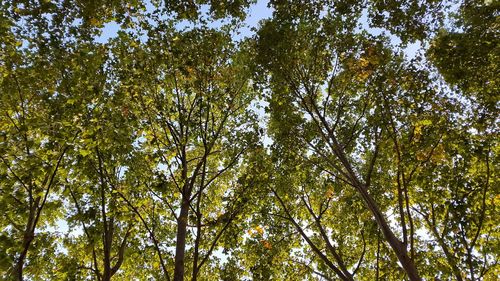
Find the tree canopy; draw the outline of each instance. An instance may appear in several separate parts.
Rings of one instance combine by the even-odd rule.
[[[352,1],[321,0],[219,1],[127,1],[7,0],[0,3],[0,213],[0,280],[11,280],[412,280],[496,280],[500,274],[500,186],[499,177],[500,5],[494,1],[380,0]],[[257,7],[273,14],[261,19]]]

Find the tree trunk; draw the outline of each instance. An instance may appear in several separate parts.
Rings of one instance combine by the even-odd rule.
[[[35,235],[36,222],[37,212],[39,211],[38,207],[41,199],[38,196],[31,204],[28,219],[24,233],[23,237],[22,250],[14,268],[13,276],[15,280],[22,281],[23,279],[23,274],[24,264],[27,254]]]
[[[181,206],[180,214],[178,219],[177,228],[177,234],[176,249],[175,260],[174,277],[174,281],[184,281],[184,269],[185,249],[187,230],[187,225],[189,209],[189,196],[184,196]]]
[[[384,216],[375,201],[367,191],[367,186],[361,182],[352,167],[346,155],[343,147],[339,142],[332,129],[324,116],[318,108],[318,106],[313,102],[312,104],[313,108],[309,108],[306,104],[304,107],[316,122],[325,139],[330,141],[330,146],[342,165],[347,170],[346,174],[352,184],[361,196],[364,202],[373,215],[385,238],[392,248],[406,273],[411,281],[420,281],[421,279],[418,273],[415,265],[413,261],[409,256],[407,252],[406,245],[398,239],[390,228]],[[326,129],[327,134],[323,133],[323,128]]]
[[[21,281],[23,280],[23,274],[24,262],[26,258],[30,245],[34,238],[34,234],[31,230],[27,230],[24,235],[22,247],[23,249],[16,263],[14,271],[15,277],[16,280]]]
[[[376,203],[373,199],[368,193],[365,187],[359,182],[357,182],[356,185],[365,203],[374,216],[384,236],[396,255],[402,266],[405,271],[408,275],[409,280],[414,281],[420,281],[421,279],[413,261],[409,256],[406,249],[405,245],[396,237],[390,228],[385,218],[379,209]]]
[[[199,205],[201,196],[201,193],[198,197],[197,208],[197,219],[196,224],[197,228],[196,231],[196,236],[194,248],[193,265],[193,271],[191,281],[197,281],[198,271],[199,250],[199,248],[201,237],[201,217]]]

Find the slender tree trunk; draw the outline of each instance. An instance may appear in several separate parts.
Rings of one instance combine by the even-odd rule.
[[[24,235],[23,239],[22,250],[18,259],[16,263],[14,272],[16,280],[21,281],[23,280],[23,274],[24,262],[26,258],[27,254],[27,253],[34,238],[34,232],[30,230],[27,230]]]
[[[187,230],[187,225],[189,209],[189,196],[184,196],[181,206],[180,214],[178,218],[177,227],[177,234],[176,249],[175,260],[174,277],[174,281],[180,281],[184,280],[184,274],[185,268],[184,270],[185,249]]]
[[[105,267],[102,279],[102,281],[109,281],[111,280],[111,276],[109,268]]]
[[[382,213],[379,209],[376,203],[373,199],[368,193],[365,187],[360,184],[357,187],[365,203],[374,216],[376,221],[380,228],[384,236],[396,255],[406,273],[408,274],[408,278],[412,281],[420,281],[421,279],[413,261],[409,256],[405,246],[394,234],[390,228],[385,218]]]
[[[20,253],[19,257],[16,262],[13,273],[15,280],[22,281],[23,279],[23,272],[25,260],[30,247],[35,235],[36,219],[38,208],[41,198],[37,197],[34,201],[31,201],[30,212],[29,211],[28,221],[24,232],[22,246],[22,250]]]
[[[414,281],[419,281],[421,280],[414,262],[408,254],[406,247],[406,243],[402,242],[397,238],[387,222],[383,214],[380,210],[377,204],[373,198],[368,192],[366,185],[359,180],[347,158],[343,150],[338,149],[337,154],[340,161],[345,168],[352,184],[361,196],[364,202],[373,215],[387,242],[388,242],[408,276],[409,280]],[[336,147],[340,147],[333,133],[329,129],[329,133]]]
[[[107,230],[104,235],[105,244],[104,245],[104,261],[103,259],[104,267],[102,281],[110,281],[113,274],[111,267],[111,254],[112,236],[113,234],[111,225],[108,225]],[[109,222],[111,224],[112,222],[113,221]]]
[[[111,249],[113,233],[113,221],[112,219],[108,222],[106,206],[107,202],[106,197],[106,187],[107,187],[105,179],[104,180],[105,175],[103,161],[99,149],[99,145],[96,148],[96,153],[98,160],[99,170],[100,186],[101,206],[101,210],[103,229],[103,233],[102,237],[103,243],[103,250],[104,254],[103,263],[104,268],[103,272],[102,281],[109,281],[111,278]]]
[[[377,244],[376,261],[376,281],[379,281],[379,271],[380,263],[379,265],[380,255],[380,236],[378,230],[377,233]]]
[[[198,198],[197,207],[197,219],[196,223],[197,229],[195,242],[194,249],[193,266],[192,281],[197,281],[198,269],[199,252],[199,248],[201,237],[201,218],[200,209],[199,207],[200,203],[201,193]]]
[[[203,162],[201,181],[199,193],[197,197],[196,206],[196,236],[194,248],[193,266],[192,281],[197,281],[198,273],[199,269],[198,265],[199,257],[199,249],[201,238],[201,226],[202,214],[200,208],[202,198],[203,194],[202,191],[205,184],[206,170],[206,161]],[[204,145],[206,148],[206,143],[204,140]]]
[[[431,229],[435,237],[435,238],[443,251],[447,259],[448,263],[452,269],[453,273],[454,274],[457,281],[463,281],[460,270],[457,265],[453,256],[450,252],[447,246],[439,235],[436,228],[435,227],[431,227]]]
[[[199,250],[199,245],[201,238],[201,220],[199,216],[197,218],[197,232],[195,241],[195,245],[193,261],[193,270],[192,281],[197,281],[198,270]]]
[[[389,244],[400,262],[403,268],[408,275],[409,280],[414,281],[420,281],[421,279],[414,263],[410,256],[408,254],[405,243],[401,242],[395,235],[389,226],[383,214],[380,210],[377,204],[371,195],[367,192],[367,186],[360,181],[347,157],[343,147],[339,142],[334,132],[327,121],[325,117],[314,102],[312,104],[312,108],[308,107],[303,98],[301,98],[304,107],[309,114],[315,121],[323,136],[329,143],[331,148],[346,171],[346,175],[353,186],[361,196],[364,202],[373,215],[386,240]],[[326,133],[324,133],[323,129],[326,129]]]

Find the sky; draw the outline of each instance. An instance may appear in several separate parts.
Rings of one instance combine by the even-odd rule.
[[[258,27],[259,21],[272,17],[273,9],[268,6],[268,0],[257,0],[257,2],[249,7],[246,18],[244,22],[243,27],[239,29],[239,34],[234,34],[234,39],[238,41],[246,37],[251,37],[254,33],[251,29]],[[105,43],[110,39],[116,37],[121,26],[115,22],[110,22],[105,24],[102,30],[102,34],[96,38],[96,42]],[[372,35],[377,35],[388,32],[382,29],[369,27],[367,12],[365,11],[360,20],[363,29],[369,31]],[[418,42],[410,43],[402,50],[406,56],[410,59],[415,57],[421,48],[421,43],[417,41]],[[390,41],[395,46],[399,45],[401,42],[398,37],[389,34]],[[210,26],[217,28],[224,24],[221,19],[210,24]],[[188,21],[184,21],[177,25],[181,29],[189,25]],[[149,12],[153,10],[153,6],[150,4],[146,4],[146,8]],[[206,12],[208,11],[208,7],[200,9]]]
[[[268,0],[258,0],[257,2],[249,7],[246,18],[244,22],[244,27],[239,30],[240,34],[235,36],[235,39],[238,40],[253,35],[252,28],[257,27],[259,22],[264,19],[272,17],[272,9],[267,6]],[[102,35],[95,39],[97,42],[104,43],[110,39],[116,37],[120,29],[120,25],[115,22],[111,22],[104,25],[102,29]],[[210,24],[213,27],[217,27],[222,25],[222,21],[220,20]],[[181,22],[177,27],[182,28],[189,24],[186,22]],[[152,10],[153,7],[149,4],[145,5],[147,10]]]

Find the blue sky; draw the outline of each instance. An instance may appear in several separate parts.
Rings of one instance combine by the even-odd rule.
[[[239,34],[234,35],[234,40],[240,40],[246,37],[252,36],[253,34],[252,28],[258,27],[259,21],[272,17],[273,9],[268,7],[268,0],[258,0],[256,3],[250,6],[247,12],[247,16],[241,28],[239,30]],[[104,43],[110,39],[116,37],[118,32],[120,29],[120,25],[115,22],[111,22],[106,24],[105,24],[102,30],[102,34],[96,39],[97,42]],[[419,41],[418,42],[408,44],[403,50],[403,51],[408,58],[413,58],[422,47]],[[384,29],[373,28],[369,26],[366,13],[364,13],[360,20],[362,28],[370,32],[371,34],[376,35],[383,33]],[[398,45],[402,42],[397,37],[389,34],[389,37],[393,45]],[[223,22],[222,19],[211,23],[211,26],[216,27],[222,26]],[[183,28],[191,24],[185,21],[178,24],[179,28]],[[147,4],[146,7],[149,11],[153,9],[152,4]],[[206,11],[209,9],[207,7],[201,9]]]
[[[267,6],[268,0],[258,0],[256,4],[251,5],[248,11],[247,15],[248,15],[244,22],[244,26],[239,30],[240,34],[239,35],[235,35],[235,39],[239,40],[245,37],[251,36],[253,33],[251,29],[254,27],[257,27],[259,22],[264,19],[272,17],[272,9]],[[118,32],[120,29],[120,25],[115,22],[111,22],[106,24],[105,24],[102,30],[102,34],[95,40],[98,42],[105,43],[111,38],[116,37]],[[211,26],[216,27],[221,26],[224,22],[220,20],[212,23],[211,22]],[[182,28],[190,24],[186,20],[185,22],[181,22],[178,26]],[[152,9],[152,5],[146,5],[146,9]]]

